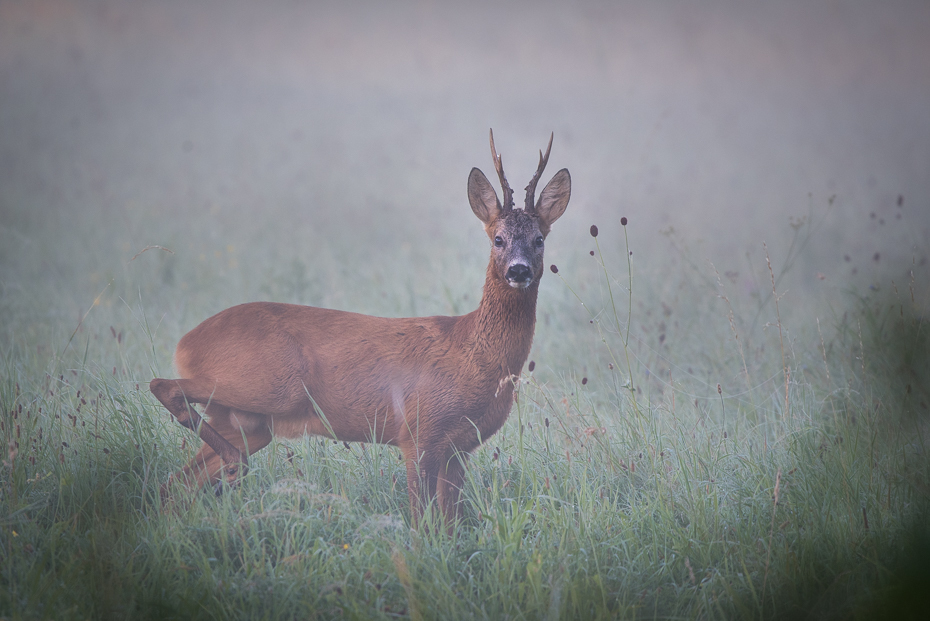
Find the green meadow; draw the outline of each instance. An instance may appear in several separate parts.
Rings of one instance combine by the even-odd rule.
[[[96,13],[66,2],[0,7],[0,156],[0,619],[917,619],[930,608],[930,334],[925,109],[902,100],[891,104],[820,86],[813,105],[837,105],[820,125],[805,126],[786,99],[741,117],[745,133],[728,134],[731,112],[756,101],[744,92],[722,100],[717,134],[694,124],[690,104],[651,82],[637,90],[587,85],[588,74],[565,77],[572,88],[527,112],[514,94],[498,101],[478,89],[488,40],[521,57],[519,86],[559,71],[558,56],[520,56],[522,34],[510,49],[496,30],[471,43],[469,16],[427,13],[410,40],[376,34],[395,14],[329,11],[322,21],[347,37],[340,66],[331,67],[299,33],[316,27],[305,12],[243,8],[235,19],[204,10],[114,4]],[[437,523],[411,524],[404,465],[396,448],[312,438],[277,440],[251,458],[248,474],[232,490],[183,493],[166,507],[158,489],[198,449],[198,437],[178,425],[147,389],[152,377],[174,377],[173,349],[184,333],[225,307],[254,299],[309,304],[390,317],[469,313],[479,302],[490,245],[467,203],[465,184],[471,165],[493,174],[486,140],[491,124],[512,185],[522,189],[552,128],[556,135],[545,181],[563,165],[572,171],[574,197],[548,239],[533,348],[508,423],[471,456],[463,496],[463,518],[448,536]],[[568,38],[585,49],[622,19],[585,12]],[[675,21],[656,8],[642,25],[674,30]],[[900,22],[925,23],[926,10],[899,11]],[[713,29],[742,18],[723,11],[705,23]],[[263,44],[243,53],[234,43],[243,32]],[[531,25],[548,24],[565,9],[549,7]],[[717,100],[695,86],[697,103]],[[290,64],[299,51],[315,61]]]

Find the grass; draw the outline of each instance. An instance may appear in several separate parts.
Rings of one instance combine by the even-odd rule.
[[[0,351],[0,438],[4,446],[0,484],[0,617],[14,619],[320,618],[503,619],[610,618],[915,618],[930,605],[927,431],[930,349],[919,272],[880,293],[837,292],[833,316],[816,317],[795,297],[796,310],[778,284],[797,256],[783,263],[758,274],[763,284],[748,295],[713,267],[700,266],[681,240],[670,240],[680,253],[645,276],[630,257],[629,225],[605,224],[591,247],[544,280],[533,372],[526,369],[509,423],[472,457],[464,491],[465,517],[449,538],[427,524],[411,530],[403,464],[393,448],[310,439],[275,443],[257,455],[241,485],[218,497],[199,492],[162,507],[158,486],[188,459],[198,440],[172,421],[146,389],[151,376],[169,373],[170,351],[183,331],[241,297],[333,304],[341,270],[366,284],[377,283],[386,273],[323,256],[319,273],[302,256],[245,266],[248,248],[198,246],[184,238],[162,243],[127,262],[101,247],[104,271],[80,264],[82,253],[71,245],[49,253],[61,261],[59,280],[29,286],[27,263],[6,271],[5,291],[31,291],[23,300],[4,293],[6,324]],[[478,302],[398,276],[383,288],[383,314],[404,314],[417,299],[463,312]],[[481,257],[458,262],[469,280],[481,278]],[[87,300],[75,318],[67,303],[41,305],[69,295]],[[816,229],[795,227],[798,253]]]

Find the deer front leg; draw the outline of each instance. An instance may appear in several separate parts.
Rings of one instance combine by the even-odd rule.
[[[459,501],[464,479],[464,461],[468,455],[454,453],[448,456],[441,453],[425,452],[416,459],[407,459],[408,492],[410,500],[412,521],[415,525],[420,522],[426,510],[438,510],[438,516],[445,524],[447,530],[451,535],[455,522],[459,519],[461,511]]]
[[[425,454],[418,454],[417,447],[413,446],[408,448],[402,448],[406,462],[408,493],[411,511],[411,521],[414,526],[421,522],[425,511],[436,496],[438,472],[438,461]]]
[[[438,503],[451,534],[454,523],[461,518],[461,510],[460,497],[464,482],[465,468],[467,454],[461,453],[454,453],[441,464],[437,480]]]

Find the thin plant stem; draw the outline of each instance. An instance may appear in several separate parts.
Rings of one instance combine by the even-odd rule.
[[[790,370],[787,364],[785,354],[783,333],[778,304],[779,296],[776,291],[776,282],[769,255],[765,242],[763,242],[763,246],[772,282],[773,296],[776,313],[777,325],[779,332],[783,370],[785,385],[785,403],[784,418],[790,421],[789,385]]]

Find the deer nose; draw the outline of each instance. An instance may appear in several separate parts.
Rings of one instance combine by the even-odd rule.
[[[532,280],[532,272],[528,265],[518,263],[510,266],[505,276],[509,283],[513,286],[525,286]]]

